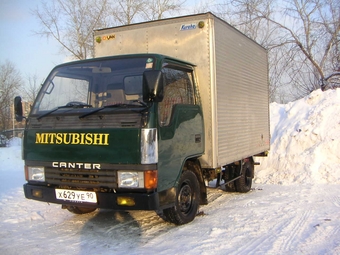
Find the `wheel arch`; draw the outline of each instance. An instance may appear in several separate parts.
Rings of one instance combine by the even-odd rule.
[[[192,171],[196,176],[200,186],[200,205],[205,205],[208,203],[207,198],[207,187],[206,187],[204,179],[203,174],[199,160],[196,158],[188,158],[190,159],[186,159],[183,166],[182,171]]]

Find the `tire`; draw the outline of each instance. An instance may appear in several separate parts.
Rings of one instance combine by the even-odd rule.
[[[248,192],[251,190],[252,182],[252,175],[254,167],[254,166],[253,162],[249,160],[243,164],[242,169],[241,178],[237,179],[235,182],[235,187],[237,192],[244,193]]]
[[[66,209],[70,212],[76,214],[85,214],[90,213],[96,210],[96,208],[88,208],[84,207],[70,206],[66,206]]]
[[[163,211],[163,218],[167,221],[173,223],[177,225],[182,225],[193,221],[197,214],[199,208],[200,200],[200,186],[196,176],[192,171],[184,171],[181,176],[179,180],[178,185],[176,189],[176,200],[174,206]]]

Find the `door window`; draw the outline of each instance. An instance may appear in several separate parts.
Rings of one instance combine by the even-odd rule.
[[[192,71],[187,71],[181,70],[169,67],[165,67],[162,71],[163,71],[165,78],[166,84],[164,90],[164,97],[163,101],[159,104],[159,108],[160,126],[165,126],[169,125],[173,109],[175,105],[180,104],[194,104],[194,98],[192,78]]]

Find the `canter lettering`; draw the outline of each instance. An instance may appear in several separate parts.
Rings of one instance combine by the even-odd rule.
[[[105,133],[36,133],[36,137],[35,144],[41,144],[74,145],[92,145],[105,146],[109,145],[109,134]]]

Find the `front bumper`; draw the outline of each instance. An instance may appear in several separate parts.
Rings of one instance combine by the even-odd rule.
[[[153,193],[149,194],[143,193],[106,193],[96,192],[97,198],[97,203],[82,203],[56,199],[55,190],[53,187],[49,187],[36,185],[32,185],[27,183],[23,185],[25,197],[28,199],[31,199],[39,201],[59,204],[75,206],[83,207],[98,208],[102,208],[118,210],[159,210],[159,198],[158,193]],[[117,197],[129,197],[133,198],[135,202],[135,206],[122,206],[117,204]],[[41,197],[33,196],[33,195],[36,190],[41,190]]]

